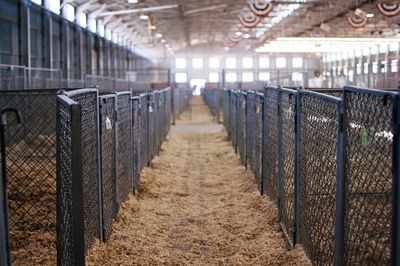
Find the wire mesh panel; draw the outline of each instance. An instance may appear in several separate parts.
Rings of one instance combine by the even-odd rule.
[[[139,117],[140,111],[140,106],[139,97],[133,97],[132,100],[132,117],[133,133],[132,137],[133,143],[133,187],[137,189],[139,184],[140,168],[140,150],[141,146],[140,139],[140,115]]]
[[[257,92],[255,102],[255,110],[256,108],[255,116],[254,139],[254,164],[255,168],[254,169],[254,173],[257,184],[257,186],[261,193],[263,192],[262,189],[263,182],[262,177],[262,162],[263,164],[262,157],[263,149],[262,145],[263,141],[262,142],[263,134],[263,111],[264,95]]]
[[[338,98],[308,91],[301,90],[299,93],[299,104],[298,113],[300,121],[300,180],[299,203],[299,242],[303,245],[308,256],[315,265],[333,264],[334,247],[336,183],[338,167],[338,147],[341,100]]]
[[[158,155],[160,143],[160,138],[161,140],[160,133],[161,120],[160,111],[161,107],[160,105],[161,95],[160,91],[155,91],[154,94],[154,130],[153,139],[154,143],[153,148],[153,153],[154,155]]]
[[[116,190],[117,186],[116,169],[116,99],[115,94],[99,97],[100,119],[100,146],[102,186],[102,204],[103,226],[103,231],[104,239],[108,240],[112,232],[112,225],[118,211]]]
[[[66,95],[80,105],[81,117],[80,133],[81,137],[81,149],[80,151],[82,160],[81,164],[82,168],[83,202],[84,224],[85,253],[96,238],[101,238],[100,232],[102,227],[100,223],[101,219],[100,208],[101,197],[100,190],[99,157],[99,122],[98,93],[97,89],[85,89],[68,92]]]
[[[230,129],[230,118],[229,114],[230,106],[229,108],[230,102],[230,90],[226,90],[225,88],[224,92],[224,96],[223,105],[224,109],[223,116],[223,122],[226,130],[227,130],[228,137],[229,139],[231,134]]]
[[[237,144],[237,140],[236,138],[237,132],[237,128],[236,121],[237,123],[236,108],[236,99],[237,94],[235,91],[231,91],[230,96],[230,100],[229,107],[230,111],[229,115],[230,119],[230,126],[231,140],[233,145],[236,151]]]
[[[349,265],[390,265],[392,257],[397,253],[392,253],[393,229],[392,225],[394,204],[400,204],[393,199],[395,188],[393,167],[397,165],[394,156],[394,129],[397,104],[397,93],[350,87],[346,87],[344,91],[345,113],[345,160],[344,195],[344,264]]]
[[[6,170],[8,181],[9,224],[11,239],[11,249],[13,254],[28,250],[33,241],[42,241],[50,244],[50,248],[56,249],[56,138],[56,90],[18,90],[14,91],[0,91],[0,106],[15,108],[21,112],[22,124],[17,124],[14,115],[8,116],[8,125],[5,131],[5,149],[7,156]],[[56,259],[51,257],[50,261],[54,259],[54,264]]]
[[[147,94],[142,94],[139,96],[140,112],[140,122],[139,120],[140,128],[140,142],[139,140],[140,146],[140,171],[145,167],[147,166],[148,162],[148,107]]]
[[[132,181],[133,174],[132,145],[132,111],[131,92],[122,92],[120,93],[116,93],[117,101],[117,165],[118,189],[117,187],[118,203],[120,204],[127,200],[129,194],[132,190],[133,186]]]
[[[155,124],[154,103],[154,94],[152,93],[148,93],[147,95],[148,115],[148,127],[148,133],[147,137],[148,141],[147,140],[148,146],[148,164],[150,167],[151,162],[155,155],[154,150],[154,144],[155,146],[154,139],[154,135],[155,127],[154,129]]]
[[[250,167],[250,168],[253,172],[255,168],[254,162],[255,158],[255,136],[256,114],[256,93],[254,92],[248,92],[247,95],[247,130],[246,134],[247,138],[246,144],[247,142],[246,148],[248,163]]]
[[[296,137],[295,133],[296,113],[297,92],[293,90],[281,89],[279,98],[280,102],[279,131],[280,138],[279,145],[279,165],[278,192],[278,208],[280,224],[288,240],[290,246],[293,247],[294,242],[295,210],[295,165]]]
[[[277,188],[278,166],[278,140],[279,136],[278,129],[278,118],[279,112],[278,108],[279,100],[279,89],[270,87],[265,88],[264,114],[265,134],[265,149],[264,147],[265,155],[265,160],[263,169],[264,185],[264,190],[270,198],[272,200],[277,200]]]
[[[242,165],[246,165],[246,112],[246,94],[242,92],[241,91],[238,95],[238,105],[237,109],[238,115],[238,149],[239,152]]]

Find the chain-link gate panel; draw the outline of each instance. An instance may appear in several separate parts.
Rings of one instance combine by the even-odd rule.
[[[278,208],[280,224],[288,240],[290,246],[293,247],[294,243],[295,209],[295,171],[296,137],[295,133],[296,113],[297,92],[293,90],[281,89],[279,98],[280,102],[279,132],[280,136],[279,151],[279,170],[278,187]]]
[[[238,105],[237,109],[238,113],[238,137],[237,135],[238,141],[238,150],[240,155],[241,163],[242,165],[246,165],[246,112],[246,93],[240,92],[238,95]]]
[[[300,121],[300,180],[299,203],[299,243],[302,244],[310,260],[316,265],[324,265],[333,263],[334,248],[335,214],[336,208],[335,202],[336,196],[336,180],[338,164],[338,149],[340,109],[341,99],[323,94],[300,90],[298,95],[299,99],[298,113]]]
[[[99,162],[99,124],[98,115],[99,111],[98,106],[98,91],[95,89],[86,89],[82,90],[78,90],[67,93],[67,96],[80,105],[81,115],[81,142],[82,172],[83,194],[84,231],[85,243],[85,253],[96,238],[100,238],[100,233],[101,227],[100,223],[101,219],[100,214],[100,185]]]
[[[140,134],[139,132],[140,138],[140,173],[143,169],[143,168],[147,166],[148,160],[148,137],[147,139],[148,133],[148,109],[147,98],[147,94],[142,94],[139,96],[140,108]]]
[[[56,245],[56,147],[56,90],[17,90],[15,91],[0,91],[0,106],[14,108],[20,111],[22,122],[18,124],[14,115],[7,116],[8,124],[5,130],[5,150],[7,157],[6,171],[7,175],[8,193],[9,223],[11,247],[11,251],[26,250],[33,240],[51,241],[54,249]]]
[[[154,150],[154,144],[155,146],[154,138],[155,132],[154,134],[155,128],[155,123],[154,102],[154,95],[153,93],[149,93],[147,94],[148,114],[148,133],[147,137],[148,141],[147,140],[148,146],[148,164],[150,167],[151,162],[155,155]]]
[[[247,130],[246,134],[247,138],[246,143],[247,143],[246,148],[247,157],[248,161],[248,165],[249,165],[251,170],[254,172],[255,167],[254,163],[255,153],[255,137],[256,115],[256,93],[254,92],[248,92],[247,95],[247,118],[246,116],[247,124]]]
[[[137,189],[139,184],[140,168],[140,150],[141,146],[140,139],[140,105],[139,98],[137,97],[133,97],[132,100],[132,117],[133,133],[132,137],[133,143],[133,186],[136,190]]]
[[[394,174],[393,168],[396,164],[394,156],[394,145],[393,138],[395,133],[394,129],[397,103],[397,94],[392,92],[346,87],[344,96],[345,108],[345,151],[344,206],[344,264],[349,265],[387,265],[391,264],[392,252],[393,231],[392,224],[394,204],[400,204],[394,201],[393,196],[395,191]]]
[[[231,140],[232,144],[236,151],[236,140],[237,128],[236,124],[237,120],[236,111],[236,97],[237,93],[235,91],[231,91],[230,94],[230,100],[229,107],[230,111],[229,115],[230,119],[230,126]]]
[[[265,153],[264,157],[265,159],[263,170],[264,184],[264,192],[269,196],[271,200],[276,201],[277,199],[277,189],[278,167],[278,140],[279,136],[278,131],[278,118],[279,112],[278,108],[279,102],[279,89],[270,87],[265,89],[264,111],[265,139],[265,145],[264,149]]]
[[[161,99],[160,91],[156,91],[155,93],[154,91],[154,130],[153,139],[154,143],[153,148],[153,152],[154,156],[158,155],[160,143],[160,133],[161,121],[160,110],[161,106],[160,105],[160,97]]]
[[[117,175],[118,185],[117,189],[118,203],[120,204],[124,202],[128,199],[129,194],[133,188],[132,179],[133,175],[132,144],[132,111],[131,92],[122,92],[120,93],[116,93],[117,101]]]
[[[262,186],[263,184],[262,169],[263,169],[262,162],[263,164],[262,157],[263,149],[262,145],[263,141],[262,142],[263,134],[263,111],[264,95],[257,92],[255,102],[255,110],[256,108],[255,116],[254,139],[254,173],[257,184],[257,187],[262,194],[263,190]]]
[[[100,119],[100,140],[101,144],[100,146],[102,185],[102,204],[103,226],[103,231],[104,239],[108,240],[112,232],[112,224],[117,215],[118,210],[116,188],[117,188],[116,161],[116,96],[113,94],[100,97],[99,96]]]

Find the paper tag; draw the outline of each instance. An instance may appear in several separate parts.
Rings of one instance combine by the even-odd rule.
[[[368,138],[368,133],[366,129],[364,127],[361,132],[361,144],[364,148],[365,147],[367,146],[369,141]]]
[[[153,110],[152,106],[149,106],[149,112],[152,113],[153,111]]]
[[[257,106],[257,108],[256,113],[260,113],[260,106]]]
[[[108,118],[110,117],[106,117],[106,129],[108,130],[112,129],[112,124],[110,119]]]

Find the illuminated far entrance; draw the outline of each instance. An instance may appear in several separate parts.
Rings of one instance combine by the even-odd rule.
[[[190,83],[191,88],[195,88],[193,87],[196,86],[194,91],[194,95],[200,95],[201,93],[201,89],[204,89],[205,87],[206,79],[192,79],[191,78]]]

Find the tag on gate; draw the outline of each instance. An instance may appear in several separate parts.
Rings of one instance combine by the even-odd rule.
[[[106,129],[108,130],[112,129],[112,124],[110,119],[108,118],[110,117],[106,117]]]
[[[364,148],[365,147],[368,145],[368,133],[366,129],[364,127],[361,132],[361,144]]]
[[[152,106],[149,106],[149,112],[152,113],[153,111],[153,110]]]
[[[260,113],[260,106],[257,106],[257,108],[256,113]]]

